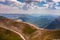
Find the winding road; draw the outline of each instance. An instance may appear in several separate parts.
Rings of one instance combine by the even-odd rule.
[[[22,34],[22,30],[17,27],[13,26],[7,26],[2,23],[0,25],[1,28],[7,29],[16,33],[24,40],[29,40],[29,37],[24,34],[23,32]],[[30,23],[24,22],[22,22],[28,24],[29,25],[34,27],[32,28],[35,28],[39,30],[39,29],[41,29],[36,26]],[[35,37],[39,35],[40,33],[37,31],[35,31],[39,33],[38,35],[34,36]],[[41,30],[43,30],[42,27]]]
[[[24,40],[26,40],[24,36],[21,34],[19,29],[13,26],[9,27],[5,25],[1,24],[0,25],[1,28],[7,29],[16,33]]]

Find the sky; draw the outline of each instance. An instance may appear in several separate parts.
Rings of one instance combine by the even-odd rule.
[[[52,0],[56,2],[60,1],[60,0]]]
[[[42,7],[42,10],[40,10],[36,8],[32,10],[32,9],[29,9],[29,10],[21,10],[21,9],[18,9],[19,6],[17,7],[14,6],[14,7],[11,7],[9,6],[8,5],[6,6],[6,5],[0,4],[0,13],[12,13],[15,14],[15,13],[28,13],[28,14],[34,14],[37,13],[37,14],[42,14],[43,13],[43,14],[46,14],[46,13],[55,13],[56,14],[56,13],[60,13],[60,11],[59,10],[47,10],[47,9],[45,9]],[[18,5],[17,3],[18,3],[17,0],[10,0],[10,1],[13,1],[16,2],[16,5]],[[2,0],[2,1],[5,1],[5,0]],[[21,5],[23,5],[23,3]],[[56,1],[56,0],[53,0]],[[1,0],[0,0],[1,1]],[[25,7],[25,6],[24,6]],[[44,9],[44,10],[43,9]],[[43,10],[43,11],[42,10]],[[44,11],[44,12],[43,12]]]
[[[60,0],[52,0],[56,2],[60,1]],[[17,0],[22,2],[23,0]],[[39,0],[39,1],[42,1],[42,0]],[[38,0],[37,0],[38,1]]]
[[[22,2],[26,0],[9,0],[12,1],[18,1]],[[52,0],[56,2],[60,1],[60,0]],[[32,0],[35,1],[43,1],[41,0]]]
[[[12,1],[21,1],[22,2],[24,0],[9,0]],[[56,2],[60,1],[60,0],[52,0]],[[0,0],[1,1],[6,1],[4,0]],[[40,1],[42,0],[39,0]],[[38,1],[38,0],[37,0],[37,1]]]

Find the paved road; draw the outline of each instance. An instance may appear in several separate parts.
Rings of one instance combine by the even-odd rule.
[[[37,29],[41,29],[40,28],[30,23],[26,22],[23,23],[25,23],[32,26]]]
[[[11,26],[11,27],[6,26],[2,24],[0,24],[0,27],[3,28],[7,29],[16,33],[24,40],[26,40],[24,36],[20,33],[20,30],[15,27]]]

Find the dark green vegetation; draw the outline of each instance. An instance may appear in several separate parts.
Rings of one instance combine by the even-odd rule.
[[[31,34],[37,30],[35,29],[34,29],[29,25],[26,24],[24,30],[23,28],[23,33],[30,35]]]
[[[2,28],[0,28],[0,40],[23,40],[20,36],[13,32]]]

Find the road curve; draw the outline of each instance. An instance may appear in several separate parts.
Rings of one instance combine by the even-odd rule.
[[[38,28],[40,27],[36,26],[33,24],[26,22],[22,22],[25,23],[34,27],[34,28],[43,30],[43,28]]]
[[[7,27],[4,25],[4,26],[0,24],[0,27],[6,29],[7,29],[16,33],[24,40],[26,40],[21,33],[20,33],[16,31],[11,28]]]

